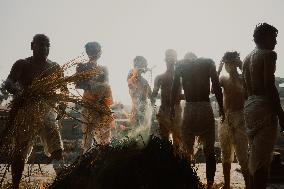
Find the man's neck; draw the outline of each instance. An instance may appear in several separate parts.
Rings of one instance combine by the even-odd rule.
[[[34,56],[32,56],[32,62],[39,64],[43,64],[47,62],[47,58],[41,58]]]
[[[93,59],[90,59],[89,62],[93,67],[96,67],[97,65],[97,60]]]

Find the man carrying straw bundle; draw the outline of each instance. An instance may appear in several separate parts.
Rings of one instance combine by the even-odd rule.
[[[249,175],[248,170],[248,141],[245,127],[243,110],[244,104],[244,97],[245,99],[242,76],[238,74],[237,67],[241,68],[242,63],[238,52],[234,51],[235,52],[226,52],[224,55],[220,64],[219,72],[221,72],[224,64],[225,68],[229,75],[220,77],[220,84],[223,89],[223,99],[225,115],[225,121],[219,125],[219,137],[221,145],[222,157],[223,170],[224,178],[224,189],[230,189],[230,176],[231,164],[234,159],[234,152],[235,152],[240,165],[245,180],[246,188],[248,188],[248,179]]]
[[[47,102],[35,98],[35,99],[23,99],[23,103],[14,104],[11,110],[10,126],[14,129],[13,133],[12,170],[12,174],[13,188],[15,189],[19,188],[19,184],[23,173],[25,161],[26,161],[32,149],[33,144],[33,140],[36,135],[39,135],[45,147],[45,151],[50,157],[50,159],[61,160],[62,156],[63,147],[56,118],[55,112]],[[14,102],[24,94],[29,92],[34,82],[55,73],[60,74],[54,77],[59,78],[64,74],[59,70],[61,69],[58,64],[47,59],[50,45],[49,38],[43,34],[35,35],[31,44],[31,49],[33,52],[33,56],[25,59],[21,59],[15,62],[5,83],[6,90],[14,95]],[[29,100],[33,102],[24,104],[25,100]],[[38,115],[28,111],[40,112]]]
[[[102,52],[100,44],[97,42],[88,42],[85,46],[86,52],[89,58],[88,62],[84,64],[79,64],[77,67],[77,73],[80,73],[92,70],[98,70],[100,73],[95,76],[81,82],[77,83],[76,87],[84,90],[83,98],[83,102],[82,119],[84,123],[82,125],[83,137],[82,146],[84,153],[92,147],[94,137],[96,143],[101,145],[105,145],[109,144],[110,140],[111,130],[111,125],[113,120],[110,107],[113,102],[111,89],[108,83],[108,71],[106,67],[98,65],[97,62],[100,57]]]

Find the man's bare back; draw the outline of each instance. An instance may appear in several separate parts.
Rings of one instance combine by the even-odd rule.
[[[255,49],[252,53],[251,53],[245,58],[244,63],[243,69],[244,69],[246,88],[247,87],[248,96],[255,95],[266,95],[269,89],[265,85],[265,80],[264,75],[270,75],[270,79],[272,80],[274,75],[275,69],[275,65],[277,57],[277,55],[274,51],[268,50]],[[274,86],[274,83],[270,83],[273,84]]]
[[[199,58],[193,62],[187,64],[183,64],[178,67],[175,72],[175,77],[173,89],[173,99],[177,99],[177,93],[179,86],[179,78],[182,78],[182,85],[184,90],[185,98],[187,102],[200,102],[204,101],[209,102],[210,86],[210,81],[211,79],[213,89],[214,89],[216,96],[218,102],[222,112],[223,108],[222,98],[222,93],[219,82],[214,62],[210,59]]]
[[[171,100],[171,96],[173,80],[173,73],[168,72],[164,72],[166,73],[160,75],[156,77],[155,84],[153,91],[154,94],[156,88],[157,89],[159,90],[159,87],[161,90],[161,107],[164,108],[168,109],[170,108]],[[179,104],[180,102],[180,98],[179,98],[173,103],[175,104]]]

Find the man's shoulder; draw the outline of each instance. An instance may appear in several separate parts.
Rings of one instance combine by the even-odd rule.
[[[249,55],[251,56],[252,55],[256,55],[260,56],[264,58],[269,57],[275,57],[275,58],[277,57],[277,53],[276,52],[272,50],[262,49],[257,49],[256,47],[256,49],[252,51]]]
[[[166,73],[162,73],[162,74],[157,75],[155,79],[156,81],[161,80],[165,77]]]
[[[98,67],[102,72],[107,73],[108,71],[108,70],[107,66],[105,66],[99,65]]]
[[[17,60],[14,64],[15,65],[25,65],[31,61],[31,57],[27,57],[29,58],[21,59]]]
[[[212,59],[208,58],[201,57],[201,58],[196,59],[196,62],[199,63],[209,65],[215,65],[215,63]]]
[[[56,62],[52,61],[48,59],[47,58],[47,62],[50,67],[54,67],[52,66],[56,67],[60,67],[60,65]]]

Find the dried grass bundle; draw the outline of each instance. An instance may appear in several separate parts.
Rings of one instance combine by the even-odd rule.
[[[67,63],[60,67],[53,67],[54,71],[50,74],[46,76],[42,75],[35,79],[28,89],[13,99],[10,105],[11,111],[10,109],[9,121],[4,133],[4,137],[1,137],[0,145],[2,150],[11,152],[13,138],[22,137],[21,135],[26,132],[32,139],[37,134],[44,121],[45,115],[49,113],[51,109],[55,110],[61,118],[64,114],[70,116],[61,105],[68,106],[68,102],[76,103],[85,106],[91,107],[94,112],[99,112],[97,113],[107,115],[108,119],[112,119],[111,110],[98,101],[93,102],[90,105],[87,101],[83,101],[81,97],[67,92],[67,85],[73,84],[93,77],[102,72],[96,69],[73,74],[70,76],[63,76],[64,72],[68,72],[81,62],[80,57]]]

